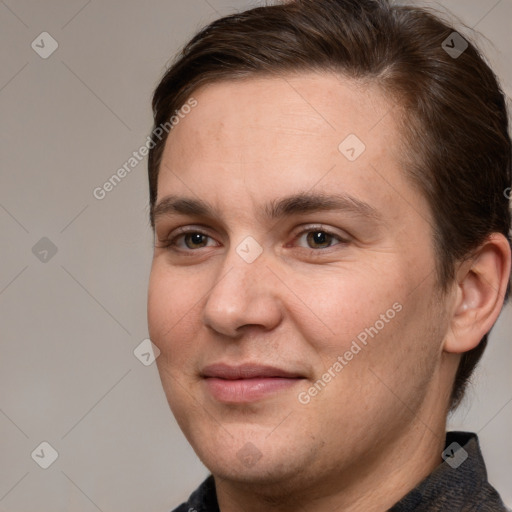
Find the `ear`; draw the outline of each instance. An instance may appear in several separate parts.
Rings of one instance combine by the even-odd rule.
[[[457,268],[456,287],[456,295],[451,323],[451,327],[445,340],[444,351],[452,353],[464,353],[476,347],[480,342],[483,336],[489,332],[500,314],[510,276],[511,264],[511,247],[505,236],[499,233],[493,233],[485,241],[473,254],[471,258],[462,262]]]

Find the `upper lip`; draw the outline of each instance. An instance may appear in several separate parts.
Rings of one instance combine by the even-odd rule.
[[[249,379],[254,378],[265,377],[269,378],[273,377],[286,378],[303,378],[303,376],[296,372],[290,371],[275,367],[266,365],[252,364],[230,365],[223,363],[217,363],[204,367],[201,373],[202,377],[207,378],[218,378],[230,380]]]

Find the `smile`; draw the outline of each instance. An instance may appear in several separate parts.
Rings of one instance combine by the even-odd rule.
[[[205,367],[201,374],[209,392],[217,401],[225,403],[247,403],[263,399],[276,393],[291,388],[306,377],[295,372],[269,366],[248,364],[235,366],[220,363]]]

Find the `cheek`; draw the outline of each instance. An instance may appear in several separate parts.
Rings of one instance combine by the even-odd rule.
[[[191,324],[191,319],[194,314],[194,305],[198,299],[193,294],[189,292],[190,288],[175,275],[165,271],[154,265],[152,269],[149,282],[147,310],[148,324],[150,339],[160,350],[162,354],[167,356],[180,354],[184,354],[183,348],[191,345],[183,342],[184,347],[177,348],[180,344],[179,340],[186,340],[187,336],[184,333]]]
[[[348,438],[364,443],[364,438],[382,435],[381,428],[395,428],[410,421],[410,411],[419,409],[436,368],[439,334],[431,325],[428,306],[421,298],[413,302],[407,298],[407,293],[384,295],[366,308],[341,301],[337,303],[341,312],[338,319],[339,336],[333,336],[327,341],[310,330],[307,335],[316,354],[309,357],[312,362],[317,357],[315,382],[310,382],[303,390],[302,400],[311,400],[303,409],[311,422],[319,422],[324,430],[332,430],[333,439],[336,435],[336,428],[348,434]],[[319,380],[328,382],[325,386]],[[326,425],[337,425],[332,428]]]
[[[171,290],[162,274],[153,264],[150,276],[148,292],[147,310],[149,334],[152,341],[162,350],[160,343],[162,336],[166,329],[168,330],[172,324],[172,318],[169,318],[169,313],[173,310],[169,306],[173,299]]]
[[[423,386],[433,372],[441,338],[436,325],[433,309],[428,299],[433,293],[434,282],[428,278],[419,287],[415,274],[406,268],[389,261],[373,268],[367,266],[362,270],[341,271],[337,269],[330,275],[314,281],[318,286],[311,286],[312,281],[305,278],[294,282],[295,290],[298,296],[307,298],[306,305],[295,311],[293,320],[310,348],[310,360],[314,366],[317,378],[321,378],[329,369],[337,376],[329,386],[335,400],[338,391],[353,389],[351,397],[344,396],[343,400],[350,402],[352,397],[354,409],[363,407],[365,403],[372,402],[372,407],[377,407],[379,400],[397,400],[379,380],[378,375],[390,387],[400,393],[407,387],[412,396],[406,392],[403,398],[414,401],[419,393],[418,386],[408,386],[413,382]],[[325,393],[326,398],[331,394]]]
[[[380,315],[384,314],[387,320],[395,317],[396,312],[392,305],[400,301],[403,294],[397,274],[390,265],[382,265],[388,269],[385,273],[378,269],[367,266],[363,268],[335,268],[333,271],[313,279],[309,276],[294,280],[293,287],[294,292],[301,301],[294,312],[294,321],[300,326],[305,338],[320,352],[342,351],[349,346],[354,337],[377,322],[381,325]],[[387,310],[391,310],[387,316]]]

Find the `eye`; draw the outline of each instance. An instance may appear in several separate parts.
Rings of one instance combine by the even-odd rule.
[[[208,240],[214,240],[208,235],[199,231],[182,231],[182,232],[161,242],[160,248],[175,248],[178,250],[185,251],[204,248],[210,246],[215,246],[215,243],[208,245]]]
[[[206,233],[196,230],[188,230],[180,229],[178,232],[166,239],[160,241],[159,249],[160,248],[183,252],[190,252],[207,247],[214,247],[218,245],[216,241]],[[294,242],[303,248],[313,250],[317,253],[319,249],[327,249],[336,245],[344,245],[348,243],[347,239],[322,227],[317,226],[303,230],[295,237]]]
[[[333,241],[337,241],[343,244],[349,242],[342,237],[322,228],[318,228],[309,229],[301,232],[295,240],[304,240],[310,249],[324,249],[334,246]]]

